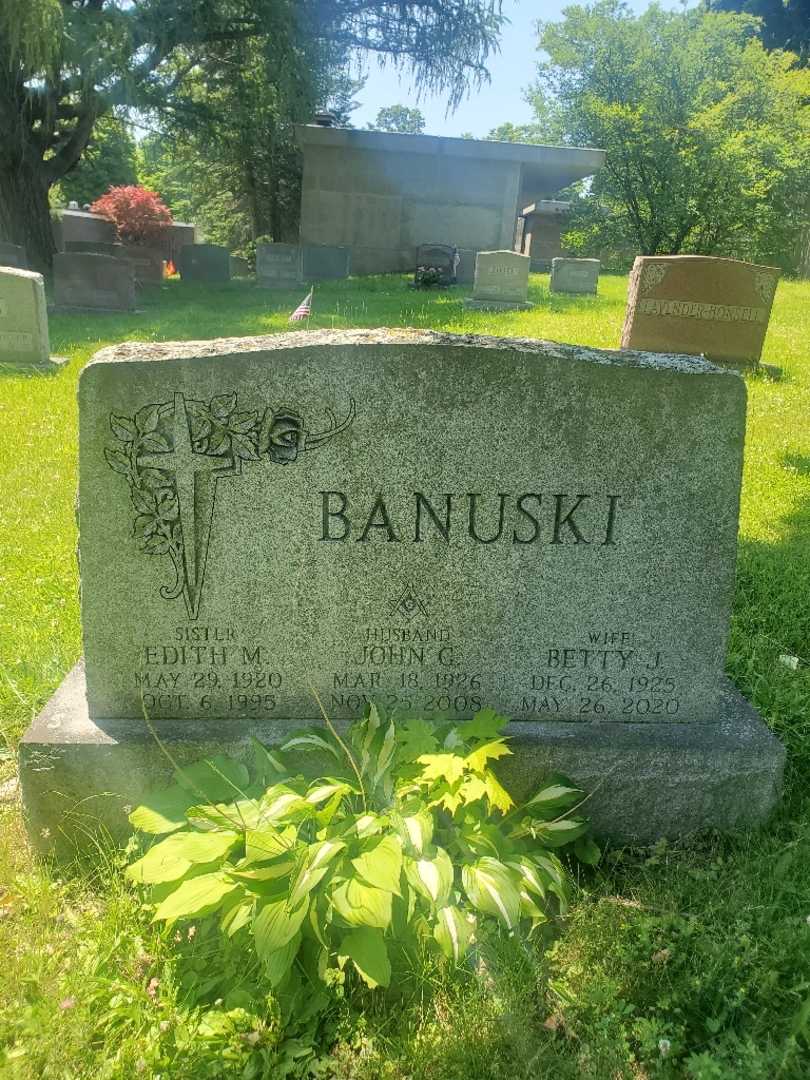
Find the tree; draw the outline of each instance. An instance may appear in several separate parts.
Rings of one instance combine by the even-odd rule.
[[[64,202],[77,201],[81,207],[92,202],[113,186],[130,185],[136,183],[136,146],[125,122],[110,114],[98,118],[85,151],[75,167],[60,181],[59,185]]]
[[[618,0],[602,0],[591,7],[568,7],[561,23],[540,24],[540,45],[549,58],[538,66],[538,81],[533,90],[540,125],[566,143],[603,147],[607,152],[606,165],[594,178],[586,218],[594,245],[604,241],[606,221],[613,243],[629,243],[644,254],[691,252],[789,260],[797,230],[807,216],[810,168],[810,111],[802,105],[810,92],[810,72],[796,69],[792,54],[765,51],[757,35],[757,21],[747,16],[689,11],[665,12],[654,6],[637,18]]]
[[[393,105],[379,110],[374,124],[368,124],[369,130],[373,130],[397,133],[416,134],[421,134],[425,126],[424,116],[418,108],[411,108],[401,105]]]
[[[712,11],[742,13],[757,17],[762,21],[760,33],[763,43],[768,50],[781,49],[791,51],[799,55],[805,64],[810,58],[810,0],[707,0],[707,7]]]
[[[0,234],[25,245],[36,266],[48,267],[53,249],[48,210],[48,189],[68,174],[82,157],[98,119],[115,106],[157,108],[169,106],[220,47],[240,41],[252,50],[277,41],[287,46],[283,61],[287,70],[300,67],[300,80],[317,83],[317,73],[307,67],[311,51],[301,45],[309,42],[342,52],[365,49],[398,66],[411,66],[417,87],[429,90],[448,89],[451,103],[458,103],[468,86],[486,79],[486,57],[496,45],[501,21],[500,0],[457,0],[450,6],[430,0],[140,0],[136,3],[103,0],[0,0]],[[230,74],[249,78],[249,70],[230,68]]]

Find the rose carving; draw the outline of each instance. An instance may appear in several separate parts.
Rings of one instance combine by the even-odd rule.
[[[306,437],[302,418],[289,409],[283,407],[276,411],[269,409],[265,411],[259,431],[258,449],[260,454],[267,454],[273,463],[286,464],[296,460],[305,443]]]

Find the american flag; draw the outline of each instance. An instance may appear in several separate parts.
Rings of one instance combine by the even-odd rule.
[[[311,290],[304,299],[293,312],[289,318],[289,322],[307,320],[311,313],[312,299],[314,290]]]

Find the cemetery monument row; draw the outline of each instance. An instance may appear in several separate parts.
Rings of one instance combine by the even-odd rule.
[[[621,342],[623,348],[703,354],[713,362],[756,367],[759,363],[780,273],[778,268],[761,266],[737,260],[704,256],[641,256],[636,258],[630,277],[627,308]]]
[[[200,342],[124,344],[98,353],[81,375],[79,511],[82,615],[86,668],[76,667],[22,740],[21,777],[32,836],[56,835],[63,813],[75,803],[120,832],[128,805],[166,778],[167,765],[153,730],[185,761],[213,752],[247,753],[250,733],[268,742],[319,717],[313,688],[338,724],[359,715],[368,701],[430,718],[466,718],[488,704],[512,718],[513,752],[503,770],[519,795],[549,771],[563,771],[591,793],[587,809],[598,831],[636,842],[707,826],[734,827],[762,820],[779,796],[783,749],[723,674],[734,573],[746,391],[740,375],[693,357],[600,350],[535,341],[402,330],[356,330]]]

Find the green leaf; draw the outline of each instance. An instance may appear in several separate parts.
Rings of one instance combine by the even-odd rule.
[[[485,777],[488,797],[492,806],[498,809],[503,813],[507,813],[514,805],[513,801],[506,790],[501,785],[491,770],[487,770]]]
[[[461,736],[465,741],[474,738],[493,739],[497,737],[508,722],[508,718],[499,714],[493,709],[488,707],[481,710],[469,721],[459,726],[458,730]]]
[[[307,802],[313,805],[318,805],[332,798],[337,794],[343,795],[352,791],[351,786],[345,782],[333,781],[326,783],[317,783],[310,788],[305,798]]]
[[[364,882],[382,890],[399,895],[400,879],[402,867],[402,844],[397,836],[389,835],[376,842],[351,861],[355,869]]]
[[[420,856],[432,840],[434,828],[434,821],[433,816],[429,811],[425,810],[412,815],[408,815],[402,819],[402,825],[405,837],[413,850]]]
[[[368,927],[353,931],[344,937],[338,951],[339,955],[351,959],[361,977],[371,989],[379,986],[389,987],[391,976],[391,968],[383,935],[379,929]]]
[[[370,926],[385,929],[390,925],[392,908],[392,893],[366,885],[356,880],[342,881],[333,888],[330,897],[335,911],[351,926]]]
[[[289,900],[291,906],[294,906],[319,883],[329,870],[332,862],[337,855],[347,847],[343,841],[325,840],[309,846],[304,861],[292,887]]]
[[[239,835],[233,832],[211,833],[185,832],[174,833],[153,847],[141,858],[127,868],[126,874],[131,880],[143,884],[156,884],[181,878],[195,864],[212,862],[223,859],[233,848],[240,839]]]
[[[546,887],[543,879],[543,875],[536,864],[529,856],[521,856],[514,860],[507,860],[506,865],[517,872],[522,880],[522,886],[535,894],[542,899],[546,899]]]
[[[276,781],[287,776],[286,766],[277,753],[266,747],[255,737],[250,737],[253,748],[253,757],[257,777],[264,787],[268,786],[272,781]]]
[[[438,742],[433,731],[433,727],[421,718],[412,718],[398,728],[397,739],[399,745],[398,758],[399,762],[412,762],[417,760],[419,756],[429,754],[437,748]]]
[[[483,771],[488,761],[497,759],[507,755],[511,755],[512,751],[506,746],[502,738],[483,744],[467,755],[466,762],[471,770],[479,773]]]
[[[158,906],[151,921],[174,920],[180,918],[198,918],[212,913],[220,906],[225,898],[235,890],[240,888],[239,884],[228,880],[220,870],[214,873],[202,875],[181,883],[177,889]]]
[[[421,755],[418,759],[418,763],[424,766],[422,773],[418,780],[431,783],[437,780],[444,780],[452,786],[464,773],[465,759],[459,755],[452,753],[445,753],[436,755]]]
[[[509,930],[514,930],[519,923],[520,911],[519,891],[508,868],[495,859],[484,857],[477,862],[463,867],[462,878],[464,888],[472,904],[482,912],[498,917]]]
[[[435,939],[446,956],[458,963],[466,952],[472,933],[472,926],[460,909],[454,906],[447,906],[439,909],[433,931]]]
[[[142,832],[158,835],[174,831],[186,824],[185,811],[196,801],[178,784],[169,788],[149,795],[142,805],[138,806],[129,816],[129,820],[133,827]]]
[[[359,838],[363,838],[377,834],[383,829],[384,820],[380,815],[367,813],[358,817],[354,824],[354,828]]]
[[[206,802],[219,803],[233,800],[242,795],[249,781],[248,771],[242,763],[223,755],[218,755],[214,757],[177,770],[175,777],[179,784],[194,795],[197,802],[202,797]]]
[[[553,848],[560,847],[571,842],[584,834],[588,827],[587,823],[579,819],[564,819],[555,821],[534,823],[535,838],[544,845]]]
[[[306,896],[297,906],[289,906],[286,896],[283,900],[264,902],[258,909],[253,926],[253,932],[258,956],[264,961],[270,954],[288,944],[298,932],[309,908],[309,900]]]
[[[228,937],[232,937],[241,929],[249,923],[253,909],[253,900],[246,902],[238,903],[229,908],[222,917],[220,923],[220,928]]]
[[[291,750],[318,750],[327,752],[339,761],[341,757],[339,749],[324,737],[316,732],[308,730],[292,736],[281,745],[280,749],[285,752]]]
[[[247,862],[257,862],[270,859],[276,856],[291,852],[294,846],[296,838],[296,831],[294,826],[287,826],[282,830],[268,824],[257,830],[247,829],[245,835],[245,854]]]
[[[582,836],[576,840],[573,850],[575,855],[579,861],[587,865],[597,865],[601,858],[601,851],[597,844],[590,838],[586,836]]]
[[[525,810],[531,807],[533,812],[545,816],[554,817],[561,811],[581,801],[584,796],[584,792],[565,783],[555,782],[544,786],[529,800],[524,805]]]
[[[405,859],[406,877],[413,888],[438,907],[445,905],[453,885],[454,877],[454,868],[449,856],[444,849],[437,847],[433,858]]]
[[[263,956],[264,969],[270,985],[274,990],[281,985],[291,969],[301,943],[302,936],[299,931],[285,945],[278,949],[268,953]]]
[[[267,821],[279,821],[283,819],[297,820],[310,815],[314,812],[314,807],[301,795],[285,785],[278,784],[268,790],[260,801],[263,819]]]

